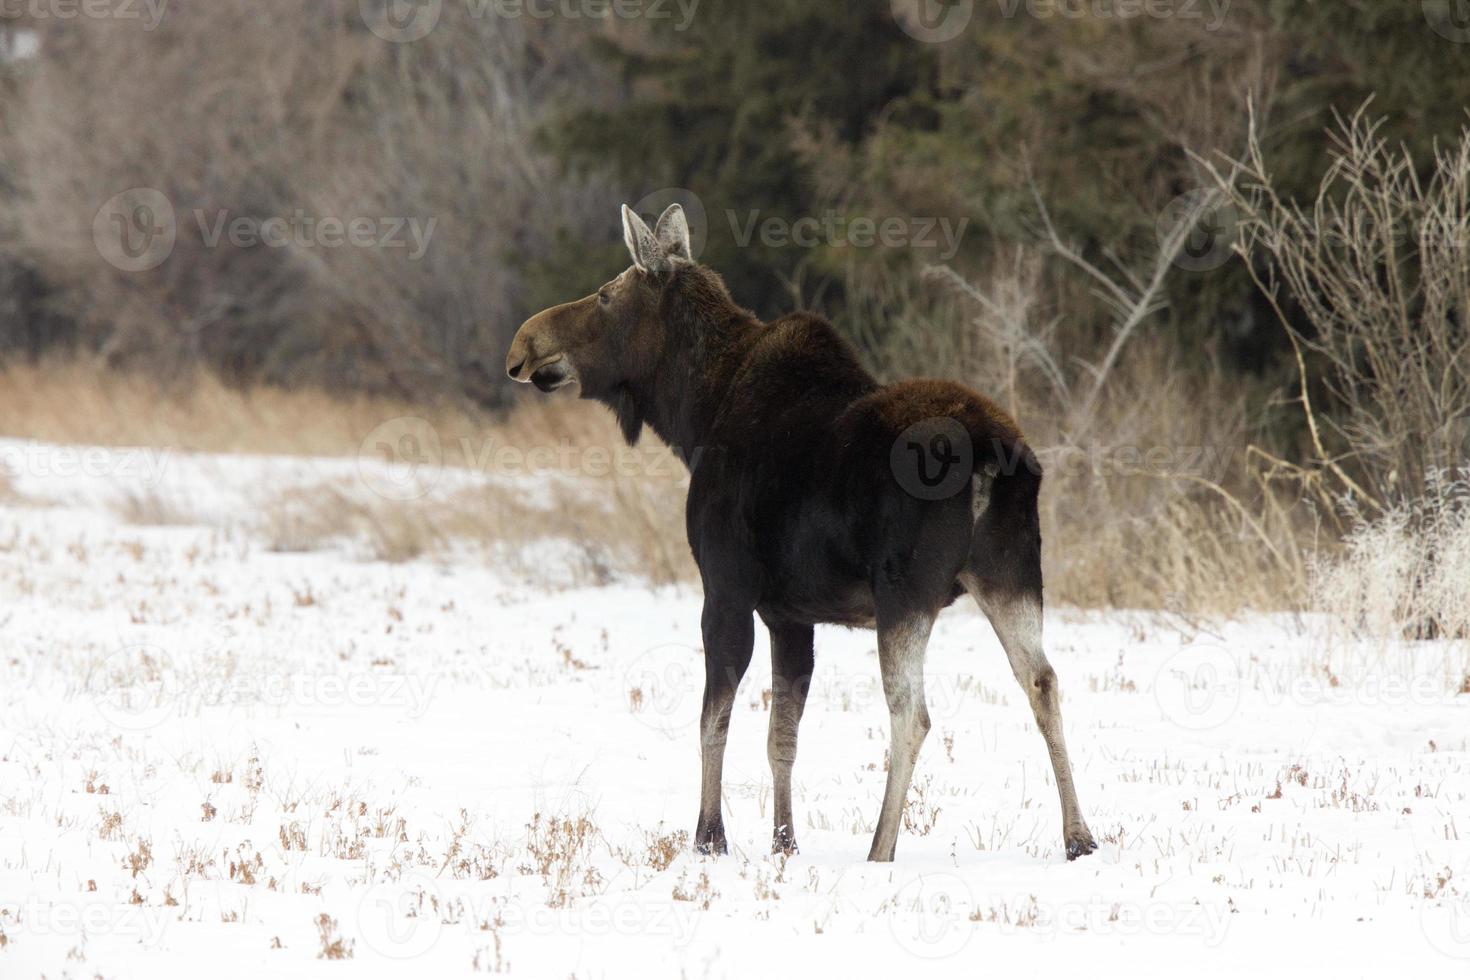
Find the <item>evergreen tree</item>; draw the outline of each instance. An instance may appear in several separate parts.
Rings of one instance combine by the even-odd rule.
[[[661,187],[684,187],[697,194],[707,213],[708,237],[701,259],[723,272],[737,300],[768,316],[792,305],[786,283],[810,255],[806,248],[763,241],[758,225],[771,217],[789,225],[801,217],[820,216],[809,169],[792,147],[793,121],[814,119],[845,143],[855,146],[866,136],[875,118],[895,101],[934,85],[936,61],[932,47],[914,42],[894,21],[889,3],[874,0],[836,5],[827,0],[775,0],[757,3],[705,2],[683,31],[675,18],[648,21],[648,29],[616,42],[602,37],[593,47],[627,85],[629,98],[613,106],[580,109],[545,129],[545,143],[574,171],[610,165],[632,200]]]

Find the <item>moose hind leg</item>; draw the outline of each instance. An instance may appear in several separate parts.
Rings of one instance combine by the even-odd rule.
[[[1081,813],[1063,733],[1057,676],[1045,655],[1042,642],[1042,602],[1039,594],[1006,594],[998,590],[985,590],[977,580],[969,579],[964,583],[989,619],[1006,653],[1015,677],[1027,695],[1047,748],[1057,785],[1063,817],[1064,839],[1068,861],[1095,851],[1095,841]]]
[[[813,629],[810,625],[771,627],[772,681],[772,704],[768,741],[768,755],[772,771],[774,804],[773,853],[793,854],[797,849],[791,795],[791,777],[796,753],[798,729],[808,694],[814,664]]]
[[[907,793],[920,749],[931,725],[924,692],[924,665],[926,649],[934,618],[933,613],[911,613],[886,623],[880,613],[878,628],[879,660],[885,696],[890,712],[890,753],[888,777],[883,802],[868,859],[875,862],[893,861]]]

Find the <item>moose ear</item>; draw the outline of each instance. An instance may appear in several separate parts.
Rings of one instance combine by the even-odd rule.
[[[635,266],[644,271],[657,271],[663,263],[663,251],[655,236],[641,217],[625,204],[622,208],[622,216],[626,243]]]
[[[688,222],[681,204],[673,203],[666,209],[655,225],[654,235],[667,257],[692,262],[692,253]]]

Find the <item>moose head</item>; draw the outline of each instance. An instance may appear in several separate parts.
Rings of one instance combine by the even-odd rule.
[[[616,387],[644,382],[658,364],[664,341],[660,310],[662,294],[678,267],[693,265],[688,224],[682,206],[673,203],[651,228],[625,204],[622,209],[625,238],[634,265],[587,297],[545,310],[526,321],[516,334],[506,357],[507,372],[513,381],[532,384],[546,393],[577,381],[582,387],[583,397],[606,398]]]

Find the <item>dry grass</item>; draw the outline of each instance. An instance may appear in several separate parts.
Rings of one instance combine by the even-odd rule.
[[[185,526],[201,523],[200,516],[185,503],[173,497],[154,491],[145,492],[127,491],[113,503],[113,509],[120,520],[127,524],[152,527]]]
[[[0,436],[31,439],[63,444],[170,447],[182,451],[308,455],[345,455],[355,453],[365,435],[384,421],[397,416],[426,414],[423,407],[380,397],[336,396],[313,390],[291,390],[262,386],[244,390],[227,386],[204,370],[180,377],[166,387],[140,375],[108,370],[87,362],[60,362],[38,365],[11,364],[0,371]],[[451,409],[427,413],[434,425],[466,432],[484,426],[486,421]]]
[[[350,480],[259,489],[246,521],[274,551],[295,552],[346,546],[370,561],[404,561],[466,548],[481,551],[512,575],[539,583],[602,584],[628,576],[662,584],[698,581],[683,533],[684,467],[651,437],[629,452],[605,409],[569,398],[533,398],[499,416],[417,406],[393,400],[266,388],[238,391],[202,374],[165,392],[146,379],[80,365],[13,367],[0,376],[0,434],[62,443],[164,446],[183,451],[352,457],[361,453],[368,435],[388,420],[412,415],[434,427],[443,463],[489,477],[406,502],[384,499]],[[1038,406],[1019,406],[1024,416],[1037,420],[1030,437],[1041,448],[1048,472],[1042,501],[1049,602],[1092,607],[1164,608],[1195,613],[1293,606],[1307,593],[1307,560],[1299,549],[1301,515],[1258,496],[1242,511],[1224,493],[1244,494],[1244,400],[1185,386],[1168,358],[1143,343],[1113,375],[1118,396],[1099,403],[1095,431],[1110,433],[1083,450]],[[128,523],[162,525],[200,523],[188,503],[155,491],[129,493],[115,507]]]
[[[357,547],[368,560],[399,562],[465,548],[483,550],[510,574],[537,583],[563,582],[600,586],[631,575],[659,584],[694,580],[694,567],[683,538],[681,488],[633,477],[611,477],[605,494],[602,486],[557,488],[552,506],[544,508],[525,503],[513,490],[494,485],[458,491],[444,499],[402,502],[362,497],[330,483],[265,497],[259,509],[260,527],[270,549],[285,552],[314,551],[344,543]],[[529,547],[542,542],[557,544],[559,549],[545,552]]]
[[[412,500],[383,499],[350,480],[259,490],[248,521],[275,551],[296,552],[350,544],[369,560],[404,561],[466,547],[486,550],[511,572],[535,580],[602,584],[630,574],[660,584],[696,579],[683,532],[684,467],[651,437],[630,451],[605,409],[569,398],[529,398],[521,408],[497,415],[362,396],[334,397],[320,392],[261,387],[238,391],[201,372],[164,391],[149,379],[81,364],[13,366],[0,374],[0,435],[64,444],[167,447],[177,452],[237,453],[373,459],[369,435],[391,419],[422,418],[438,437],[435,458],[450,467],[486,474],[490,480]],[[187,503],[155,487],[128,491],[112,505],[120,518],[131,525],[176,526],[207,522]],[[10,479],[0,470],[0,499],[13,495]],[[538,542],[557,542],[554,553],[527,548]]]

